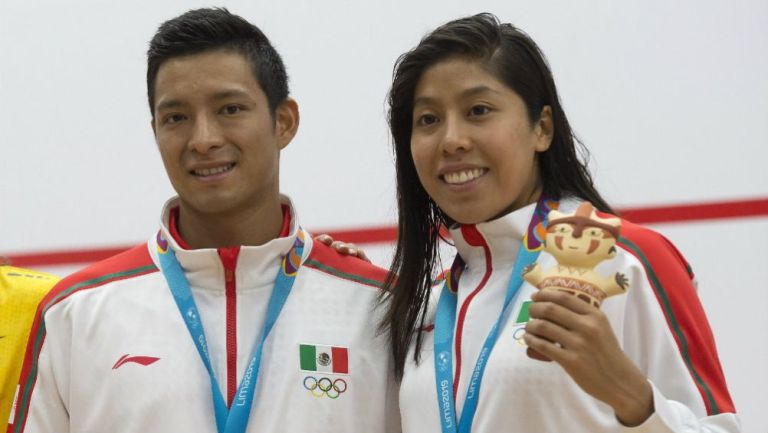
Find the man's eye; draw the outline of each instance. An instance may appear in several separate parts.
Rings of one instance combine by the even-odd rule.
[[[178,123],[184,120],[185,116],[181,114],[177,113],[173,114],[169,114],[165,119],[165,123],[168,124],[173,124]]]
[[[471,108],[469,114],[471,116],[481,116],[489,113],[492,110],[488,107],[483,105],[476,105]]]
[[[424,126],[433,125],[431,124],[437,123],[438,119],[435,115],[429,114],[425,114],[420,116],[417,120],[417,125]]]
[[[235,114],[239,113],[241,111],[241,107],[236,105],[228,105],[224,107],[222,111],[226,114],[232,115]]]

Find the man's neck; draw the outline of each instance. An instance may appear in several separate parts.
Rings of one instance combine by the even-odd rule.
[[[237,246],[257,246],[279,237],[283,222],[283,216],[280,202],[276,201],[257,209],[232,213],[230,214],[214,214],[200,212],[181,202],[179,210],[178,229],[183,239],[192,249],[205,248],[217,248]]]

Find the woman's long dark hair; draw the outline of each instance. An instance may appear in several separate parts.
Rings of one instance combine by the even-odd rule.
[[[396,374],[402,378],[405,361],[415,335],[414,359],[418,362],[426,313],[438,256],[438,246],[441,226],[447,226],[450,220],[431,198],[419,181],[410,150],[414,91],[425,69],[446,59],[463,58],[480,63],[492,74],[521,97],[525,104],[531,123],[537,121],[544,107],[551,106],[554,129],[552,142],[548,150],[537,155],[543,193],[558,197],[574,196],[589,201],[600,210],[612,212],[611,208],[596,190],[586,165],[589,154],[573,133],[559,100],[551,71],[541,51],[529,36],[510,24],[502,24],[493,14],[483,13],[444,24],[423,38],[416,48],[400,56],[394,67],[393,83],[389,95],[389,123],[394,143],[399,224],[398,241],[389,276],[386,282],[388,305],[381,326],[390,336]]]

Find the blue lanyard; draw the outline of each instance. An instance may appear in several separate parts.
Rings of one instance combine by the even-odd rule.
[[[198,310],[190,289],[189,283],[177,259],[173,250],[159,232],[157,236],[158,254],[161,268],[181,315],[194,342],[210,378],[217,429],[217,433],[245,433],[251,410],[264,344],[284,305],[293,286],[298,269],[301,265],[304,243],[304,233],[300,228],[291,250],[283,258],[268,305],[266,318],[259,342],[254,348],[249,362],[230,409],[222,396],[210,361],[207,342]]]
[[[465,266],[463,259],[457,254],[445,282],[438,300],[434,331],[434,363],[437,398],[442,433],[470,433],[477,408],[482,380],[487,363],[504,323],[508,309],[523,283],[522,271],[526,266],[535,262],[540,252],[540,239],[537,243],[536,238],[542,239],[541,229],[546,226],[546,218],[550,209],[557,208],[557,202],[542,196],[536,207],[526,236],[521,244],[507,289],[501,313],[487,336],[479,354],[469,382],[463,410],[457,426],[456,410],[453,389],[453,352],[452,347],[456,317],[458,283]]]

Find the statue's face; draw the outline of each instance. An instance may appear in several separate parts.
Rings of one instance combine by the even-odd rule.
[[[585,227],[580,237],[574,237],[574,226],[568,223],[550,225],[546,237],[546,243],[544,250],[553,255],[561,265],[566,265],[586,267],[593,267],[602,261],[614,256],[616,239],[601,228],[593,227]]]

